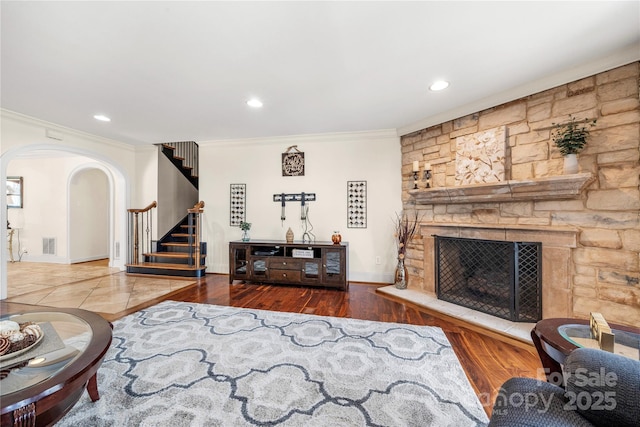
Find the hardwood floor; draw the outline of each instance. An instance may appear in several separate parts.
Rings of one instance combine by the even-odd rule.
[[[545,378],[537,371],[542,367],[533,346],[485,333],[454,319],[428,312],[420,307],[396,301],[376,292],[377,288],[386,285],[351,283],[348,292],[333,289],[247,284],[239,282],[229,285],[227,275],[207,274],[205,278],[198,279],[196,284],[174,292],[165,297],[153,298],[143,304],[115,314],[103,315],[108,320],[113,321],[137,310],[157,303],[165,299],[181,301],[289,312],[295,312],[327,316],[346,317],[368,320],[434,326],[442,328],[450,341],[457,356],[488,415],[490,415],[495,396],[502,383],[513,376]],[[2,311],[7,309],[10,302],[3,301],[0,305]]]

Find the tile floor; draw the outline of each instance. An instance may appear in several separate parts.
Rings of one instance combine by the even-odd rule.
[[[8,298],[4,301],[10,302],[57,307],[79,308],[101,313],[113,314],[125,311],[151,300],[191,285],[195,283],[194,278],[165,278],[130,276],[116,268],[109,268],[107,260],[103,260],[70,265],[64,264],[20,262],[7,263]]]

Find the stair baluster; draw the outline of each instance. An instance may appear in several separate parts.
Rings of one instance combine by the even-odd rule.
[[[201,245],[201,223],[200,216],[203,212],[204,205],[204,201],[200,201],[192,208],[188,210],[189,220],[188,224],[189,226],[189,234],[188,241],[190,257],[189,258],[189,265],[192,266],[192,260],[195,264],[196,269],[200,269],[201,259],[200,249]]]
[[[193,141],[183,141],[181,142],[168,142],[157,144],[161,149],[161,151],[197,189],[199,180],[198,175],[198,158],[199,146]]]
[[[157,207],[157,202],[154,201],[146,207],[141,209],[128,209],[128,218],[129,254],[128,263],[135,265],[140,264],[142,252],[151,251],[151,240],[153,229],[151,210]]]

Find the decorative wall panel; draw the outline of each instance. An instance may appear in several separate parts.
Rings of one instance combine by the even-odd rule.
[[[241,222],[244,222],[246,218],[246,184],[230,184],[230,226],[239,226]]]
[[[347,201],[348,207],[347,220],[348,228],[367,228],[367,181],[347,181]]]

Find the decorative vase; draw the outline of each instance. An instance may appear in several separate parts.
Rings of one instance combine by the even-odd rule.
[[[286,233],[286,242],[289,243],[293,243],[294,238],[294,234],[291,228],[289,227]]]
[[[568,154],[564,156],[564,173],[567,174],[574,174],[578,173],[579,169],[577,155],[575,154]]]
[[[334,231],[334,232],[331,237],[331,239],[334,245],[337,245],[341,243],[341,236],[339,233],[339,231]]]
[[[401,289],[406,289],[408,285],[408,272],[406,267],[404,263],[404,258],[399,257],[397,266],[396,266],[394,283],[396,288]]]
[[[243,230],[242,238],[243,239],[241,240],[246,242],[250,240],[249,230]]]

